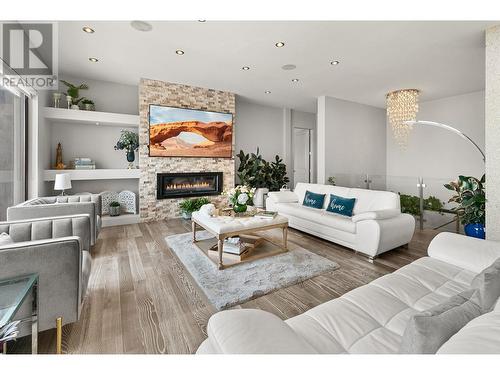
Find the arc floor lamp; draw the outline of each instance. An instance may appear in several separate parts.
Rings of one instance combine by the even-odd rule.
[[[481,154],[484,162],[485,162],[486,158],[484,153],[478,145],[468,136],[457,129],[445,124],[431,121],[425,121],[422,120],[418,121],[405,121],[404,123],[408,125],[424,125],[438,127],[454,133],[464,139],[470,142]]]

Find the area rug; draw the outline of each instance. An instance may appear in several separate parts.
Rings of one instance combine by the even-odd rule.
[[[336,263],[293,244],[289,244],[290,251],[285,253],[245,263],[222,270],[218,270],[216,265],[192,243],[192,233],[167,236],[165,239],[168,245],[177,256],[205,294],[211,304],[216,308],[220,310],[242,303],[275,290],[303,281],[328,271],[338,268]],[[201,231],[196,233],[198,239],[207,239],[213,236],[205,231]]]

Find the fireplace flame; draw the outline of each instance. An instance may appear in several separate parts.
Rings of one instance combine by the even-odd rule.
[[[191,183],[173,184],[169,184],[165,185],[165,189],[168,190],[190,189],[203,189],[210,188],[210,183],[206,182],[201,182],[197,183]]]

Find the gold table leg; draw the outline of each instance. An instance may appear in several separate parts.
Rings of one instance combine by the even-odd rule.
[[[56,320],[56,354],[62,354],[62,317],[58,317]]]

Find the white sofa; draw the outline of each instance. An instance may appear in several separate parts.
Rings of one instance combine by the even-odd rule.
[[[353,290],[336,299],[329,301],[284,322],[272,314],[259,310],[243,309],[218,312],[210,318],[207,329],[208,339],[202,343],[197,352],[201,354],[224,353],[228,354],[289,353],[347,353],[368,354],[383,353],[390,354],[399,352],[402,336],[410,317],[417,312],[436,306],[456,294],[469,289],[474,277],[500,257],[500,243],[482,240],[451,233],[440,233],[430,244],[427,257],[421,258],[391,274],[386,275],[366,285]],[[498,303],[494,312],[480,316],[472,321],[440,348],[438,353],[483,352],[500,353],[500,307]]]
[[[414,233],[415,223],[413,216],[401,213],[399,195],[392,192],[361,189],[317,184],[297,183],[294,192],[270,192],[266,202],[266,209],[278,212],[289,219],[289,226],[347,247],[367,255],[371,259],[384,252],[409,243]],[[327,212],[326,208],[330,200],[330,194],[350,198],[356,198],[352,217],[345,217]],[[323,209],[318,209],[307,207],[302,204],[306,191],[310,191],[315,193],[326,194]]]

